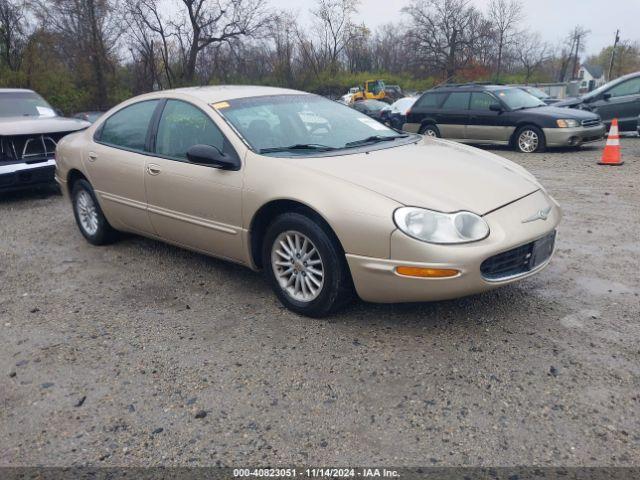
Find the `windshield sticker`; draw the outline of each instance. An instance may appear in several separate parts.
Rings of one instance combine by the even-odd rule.
[[[219,102],[211,105],[213,109],[219,110],[223,109],[231,107],[230,106],[230,104],[228,102],[224,101],[223,102]]]
[[[39,116],[52,117],[56,116],[55,112],[53,109],[46,107],[36,106]]]
[[[373,119],[367,118],[358,118],[359,121],[376,130],[386,131],[388,127],[386,127],[377,121]]]

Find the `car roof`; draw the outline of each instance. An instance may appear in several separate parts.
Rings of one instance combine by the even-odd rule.
[[[0,88],[0,93],[13,93],[26,92],[35,93],[34,91],[29,89],[13,88]]]
[[[502,89],[515,88],[510,86],[495,84],[471,83],[466,83],[464,84],[443,84],[443,85],[434,87],[431,91],[447,92],[460,91],[490,91]]]
[[[173,93],[187,95],[207,103],[214,103],[229,100],[261,96],[280,95],[294,95],[307,94],[309,93],[290,89],[262,86],[238,85],[219,85],[217,86],[203,86],[179,88],[170,90],[164,90],[142,95],[137,99],[162,97]]]

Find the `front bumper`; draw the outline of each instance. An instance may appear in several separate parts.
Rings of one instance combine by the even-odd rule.
[[[496,255],[545,237],[555,230],[561,219],[561,210],[555,201],[540,190],[529,196],[484,216],[490,228],[491,234],[483,241],[461,245],[434,245],[418,241],[397,230],[391,234],[391,259],[383,259],[347,254],[347,259],[357,293],[363,300],[376,303],[391,303],[433,301],[457,298],[493,289],[536,274],[549,264],[551,257],[530,271],[503,279],[486,279],[481,272],[481,266],[484,261]],[[457,276],[448,278],[421,278],[402,276],[395,271],[398,266],[439,269],[452,269],[460,272]],[[552,206],[546,220],[522,222],[533,214]]]
[[[36,185],[54,183],[55,160],[51,159],[42,162],[32,163],[16,163],[5,165],[0,165],[0,191],[11,190],[23,188]]]
[[[547,128],[543,129],[546,141],[546,145],[551,147],[578,146],[586,143],[598,141],[604,137],[606,129],[604,123],[596,126],[590,127],[562,128]]]

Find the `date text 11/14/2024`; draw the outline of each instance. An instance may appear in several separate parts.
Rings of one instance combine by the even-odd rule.
[[[233,476],[237,478],[248,477],[295,478],[293,477],[312,478],[399,478],[400,476],[397,470],[373,468],[363,468],[359,469],[351,468],[309,468],[305,469],[285,468],[256,468],[252,469],[233,469]]]

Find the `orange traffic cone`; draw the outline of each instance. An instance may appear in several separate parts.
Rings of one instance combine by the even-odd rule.
[[[617,119],[613,119],[609,132],[605,148],[603,152],[602,160],[597,164],[616,166],[624,164],[621,153],[619,132]]]

